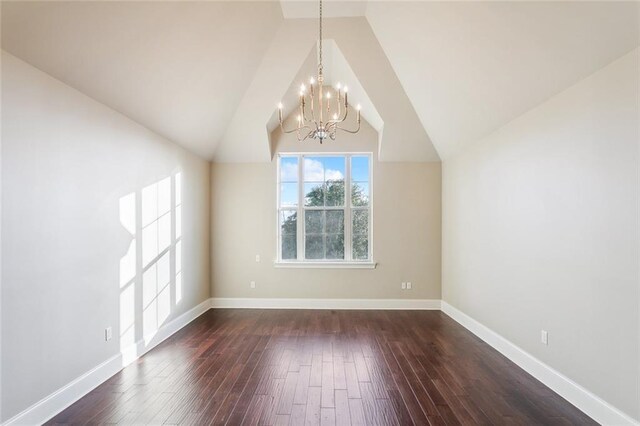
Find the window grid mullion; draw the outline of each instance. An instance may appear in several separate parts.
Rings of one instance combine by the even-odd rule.
[[[283,259],[281,254],[282,248],[281,233],[282,235],[280,220],[281,212],[280,214],[281,194],[281,158],[282,157],[278,156],[278,161],[276,166],[277,182],[276,207],[276,214],[277,234],[276,238],[277,242],[276,253],[276,259],[280,261]]]
[[[374,168],[373,160],[373,156],[369,155],[368,166],[369,164],[368,173],[368,204],[367,208],[368,210],[368,240],[367,249],[368,253],[367,260],[373,260],[373,166]]]
[[[295,211],[298,218],[296,225],[297,260],[306,261],[306,211],[324,211],[323,231],[322,236],[324,251],[323,255],[326,256],[327,235],[327,226],[326,211],[343,211],[344,255],[343,260],[349,262],[353,261],[353,216],[356,211],[368,211],[368,260],[372,260],[372,236],[373,232],[372,225],[372,171],[373,165],[369,154],[369,174],[368,178],[369,192],[369,202],[367,206],[352,206],[352,154],[343,154],[345,161],[345,180],[344,201],[342,206],[305,206],[304,177],[304,161],[308,154],[296,154],[298,162],[298,205],[294,208],[280,206],[280,201],[281,184],[286,182],[280,182],[280,163],[278,168],[278,259],[282,260],[282,248],[283,238],[280,220],[281,212],[290,211]],[[325,156],[322,154],[313,154],[319,156]]]
[[[344,202],[345,210],[343,219],[344,223],[344,261],[352,261],[352,246],[351,225],[352,221],[351,216],[351,155],[346,155],[345,158],[345,192],[344,190],[345,198]]]
[[[303,166],[304,156],[298,154],[298,200],[296,232],[297,232],[296,242],[297,246],[297,254],[296,258],[299,260],[305,260],[304,251],[305,238],[304,234],[305,230],[304,198]]]
[[[305,205],[304,210],[314,210],[318,211],[331,210],[345,210],[347,206],[329,206],[325,207],[319,206],[306,206]]]

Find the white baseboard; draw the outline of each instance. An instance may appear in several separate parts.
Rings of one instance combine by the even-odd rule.
[[[126,365],[143,355],[208,310],[211,306],[211,299],[208,299],[161,327],[155,335],[146,342],[142,340],[112,357],[26,409],[5,422],[3,425],[41,425],[74,403],[118,372]]]
[[[44,423],[63,410],[87,394],[122,369],[121,355],[117,354],[74,380],[36,403],[5,422],[4,425],[39,425]]]
[[[581,386],[544,363],[500,335],[446,302],[442,300],[441,307],[443,312],[466,328],[520,367],[596,421],[603,425],[612,426],[639,426],[638,422]]]
[[[313,299],[291,298],[211,298],[211,308],[241,308],[264,309],[334,309],[357,310],[371,310],[375,309],[386,310],[440,310],[440,300],[428,299]]]
[[[123,367],[134,361],[149,351],[185,326],[211,308],[211,299],[208,299],[164,325],[152,336],[148,336],[121,351]]]
[[[640,426],[638,422],[523,350],[506,339],[444,301],[428,299],[278,299],[265,298],[210,298],[165,325],[152,337],[137,343],[117,354],[51,394],[7,421],[3,425],[35,425],[44,423],[114,375],[125,366],[150,350],[211,308],[301,309],[349,309],[360,310],[373,309],[396,310],[441,310],[519,366],[595,420],[603,425]]]

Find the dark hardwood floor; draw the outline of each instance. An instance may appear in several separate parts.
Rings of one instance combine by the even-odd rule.
[[[51,420],[49,424],[119,423],[124,424],[246,424],[275,425],[334,424],[343,425],[480,424],[484,425],[537,424],[546,425],[595,424],[592,420],[441,312],[435,311],[309,311],[287,310],[210,310],[147,354]]]

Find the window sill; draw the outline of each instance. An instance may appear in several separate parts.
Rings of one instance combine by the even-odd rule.
[[[378,263],[371,261],[363,262],[345,262],[317,261],[274,261],[274,267],[279,268],[304,268],[315,269],[313,268],[322,269],[375,269]]]

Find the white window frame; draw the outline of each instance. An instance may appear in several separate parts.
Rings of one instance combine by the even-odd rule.
[[[373,245],[373,156],[371,152],[334,152],[330,153],[324,152],[320,153],[314,152],[290,152],[278,154],[277,158],[276,225],[277,229],[276,250],[276,255],[275,267],[310,268],[361,268],[368,269],[375,268]],[[306,157],[345,157],[345,206],[327,207],[304,206],[305,195],[304,190],[304,173],[303,166]],[[333,210],[344,210],[344,259],[305,259],[305,211],[314,210]],[[352,188],[351,163],[352,157],[362,157],[367,156],[369,160],[369,174],[368,178],[369,192],[369,202],[367,207],[352,206],[351,192]],[[281,173],[280,166],[282,158],[290,158],[295,156],[298,160],[298,205],[294,207],[280,207],[281,181]],[[353,211],[364,210],[369,212],[368,240],[369,246],[369,259],[353,260],[352,245],[352,237]],[[297,211],[296,232],[297,259],[282,259],[282,239],[280,219],[280,211]]]

